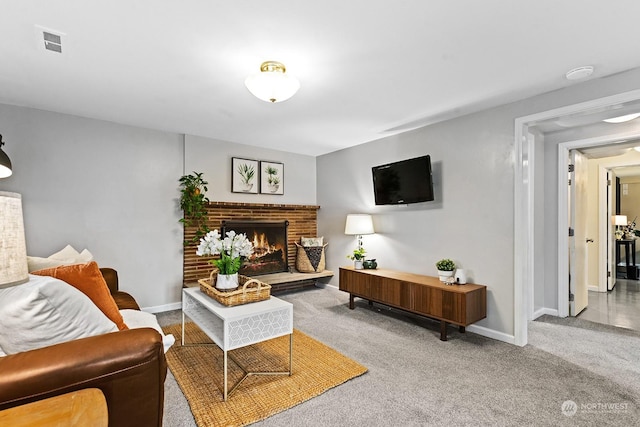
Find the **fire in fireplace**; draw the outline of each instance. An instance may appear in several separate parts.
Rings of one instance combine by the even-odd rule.
[[[222,230],[223,234],[233,229],[236,233],[244,233],[253,244],[254,248],[254,253],[249,259],[244,261],[239,273],[248,276],[250,276],[288,271],[287,244],[287,233],[288,221],[231,220],[222,221]]]

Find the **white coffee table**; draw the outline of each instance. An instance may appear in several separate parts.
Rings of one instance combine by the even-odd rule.
[[[232,392],[250,375],[292,375],[293,317],[293,305],[289,303],[272,296],[267,300],[230,307],[221,304],[204,293],[198,288],[184,288],[182,302],[182,345],[185,346],[185,314],[189,317],[215,344],[223,350],[224,358],[224,381],[223,396],[225,401]],[[249,372],[234,359],[233,360],[245,373],[244,377],[228,392],[227,376],[229,351],[289,334],[289,371],[283,371]]]

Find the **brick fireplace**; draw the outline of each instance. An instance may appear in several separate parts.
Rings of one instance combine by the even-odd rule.
[[[278,222],[289,221],[286,233],[286,265],[291,268],[295,267],[296,248],[295,243],[300,241],[300,237],[317,236],[317,210],[321,207],[314,205],[259,204],[255,203],[221,202],[209,202],[207,208],[207,225],[211,230],[215,229],[222,230],[223,222],[227,223],[237,221],[253,221]],[[206,261],[210,258],[196,256],[197,243],[183,247],[183,285],[195,284],[198,279],[208,277],[213,266]],[[193,237],[195,232],[194,228],[186,227],[184,231],[185,240]]]

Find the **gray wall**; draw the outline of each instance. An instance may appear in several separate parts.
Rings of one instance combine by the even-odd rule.
[[[267,149],[260,147],[231,143],[224,141],[186,135],[185,140],[185,170],[187,174],[193,171],[203,172],[206,179],[210,184],[208,196],[211,201],[229,201],[253,203],[292,204],[316,204],[316,164],[315,157]],[[284,163],[284,195],[231,193],[231,167],[232,157],[236,157],[257,160]]]
[[[329,266],[334,269],[351,262],[345,258],[355,245],[353,237],[344,235],[344,224],[347,213],[373,213],[376,233],[363,238],[368,257],[377,259],[379,267],[434,276],[438,274],[434,263],[441,258],[450,258],[466,270],[470,281],[488,285],[488,318],[479,324],[512,334],[513,302],[513,119],[499,111],[490,111],[432,125],[418,130],[318,157],[318,200],[321,207],[319,218],[320,230],[330,242],[327,252]],[[425,154],[431,155],[436,201],[407,206],[374,206],[370,167]],[[335,276],[332,283],[337,284]]]
[[[122,288],[132,293],[143,307],[159,310],[173,307],[181,300],[182,272],[182,227],[180,223],[178,179],[186,171],[204,172],[204,178],[210,182],[208,195],[211,200],[288,204],[316,204],[315,158],[311,157],[220,141],[156,131],[67,115],[0,104],[0,131],[6,143],[4,147],[14,166],[14,175],[0,181],[0,190],[22,193],[28,255],[47,256],[70,243],[78,250],[88,248],[101,266],[111,266],[118,270]],[[250,195],[231,193],[230,183],[231,156],[284,162],[284,195]]]
[[[89,249],[100,265],[113,267],[118,270],[122,287],[134,294],[142,306],[156,306],[179,301],[182,272],[181,244],[182,234],[177,203],[176,182],[182,171],[183,136],[32,109],[0,105],[0,128],[6,142],[5,148],[14,165],[14,175],[0,181],[0,189],[22,193],[28,255],[47,256],[70,243],[78,250]]]
[[[514,257],[518,248],[514,248],[514,120],[520,117],[636,89],[640,76],[640,69],[586,82],[528,99],[329,154],[318,157],[318,202],[322,207],[319,218],[320,231],[330,242],[327,253],[329,267],[335,270],[349,262],[345,257],[354,247],[353,237],[343,235],[345,218],[348,213],[373,213],[377,234],[363,237],[370,258],[377,258],[380,267],[431,275],[436,275],[435,261],[444,257],[451,258],[468,271],[471,280],[488,286],[488,317],[478,324],[497,332],[507,339],[514,334]],[[533,306],[557,309],[557,214],[557,142],[539,142],[545,149],[536,148],[535,182],[545,186],[536,190],[535,222],[536,228],[535,267],[536,282]],[[410,206],[378,207],[374,205],[370,170],[371,166],[429,153],[433,159],[437,201]],[[337,284],[335,276],[331,283]]]

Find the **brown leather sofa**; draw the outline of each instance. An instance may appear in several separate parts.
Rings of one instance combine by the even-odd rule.
[[[162,339],[158,331],[148,328],[121,331],[72,341],[47,347],[6,356],[0,358],[0,410],[90,387],[99,388],[103,393],[108,405],[109,426],[117,427],[162,426],[164,395],[164,384],[167,368]],[[140,309],[135,299],[128,294],[118,290],[117,271],[102,267],[102,273],[119,308]]]

